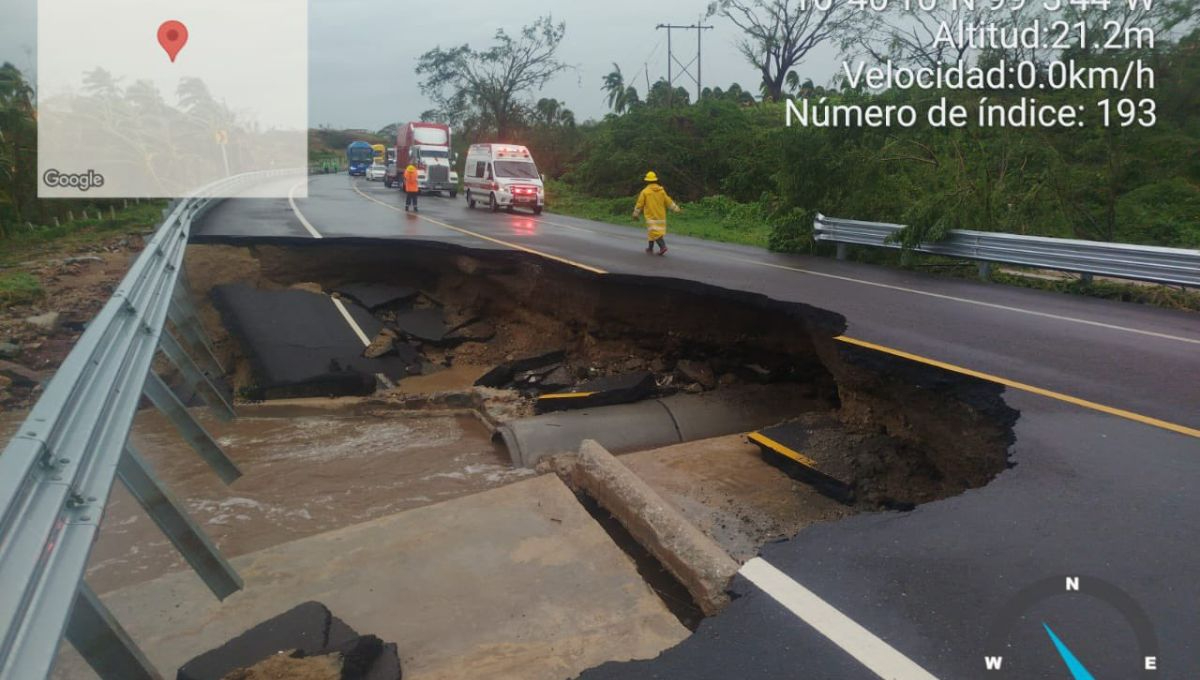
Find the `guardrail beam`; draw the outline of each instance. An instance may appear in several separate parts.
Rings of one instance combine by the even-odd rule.
[[[1200,250],[1048,237],[966,230],[950,230],[942,240],[918,244],[901,252],[901,262],[906,263],[912,251],[947,257],[1079,273],[1084,284],[1090,284],[1094,275],[1182,286],[1200,287]],[[848,244],[895,249],[901,246],[893,238],[905,225],[831,218],[818,214],[813,223],[813,240],[838,243],[838,258],[843,259]]]
[[[162,677],[99,598],[85,582],[80,582],[65,633],[66,637],[102,680],[162,680]]]
[[[130,443],[126,443],[117,471],[122,482],[156,524],[185,558],[218,599],[222,600],[243,587],[242,580],[166,486],[159,481],[152,468]]]
[[[229,484],[239,478],[242,474],[232,460],[228,458],[220,446],[192,416],[167,385],[157,374],[150,372],[147,377],[144,388],[144,393],[156,407],[174,423],[184,438],[192,447],[216,472],[223,482]]]
[[[204,374],[179,342],[168,330],[164,329],[160,337],[160,348],[164,354],[177,369],[188,384],[204,401],[213,411],[218,418],[228,422],[237,416],[234,407],[210,377]]]

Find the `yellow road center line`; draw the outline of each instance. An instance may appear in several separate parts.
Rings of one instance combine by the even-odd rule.
[[[842,335],[835,338],[840,341],[959,373],[1077,406],[1192,437],[1200,438],[1200,430],[1087,400],[1013,380]],[[880,287],[1033,315],[1185,342],[1200,344],[1198,340],[1029,310],[873,282],[733,256],[724,256],[733,260]],[[468,235],[581,268],[599,274],[607,274],[604,270],[519,245],[493,238],[419,215],[422,220]],[[354,185],[353,189],[363,197],[399,212],[401,209],[366,195]]]
[[[463,228],[448,224],[418,213],[413,216],[422,220],[453,231],[510,248],[542,257],[579,268],[597,274],[608,274],[605,270],[518,244],[498,239]],[[352,186],[354,191],[366,199],[398,212],[404,212],[400,208],[363,193],[357,186]]]
[[[575,398],[588,397],[597,393],[595,392],[575,392],[573,393],[553,393],[541,395],[537,399],[552,399]]]
[[[816,462],[804,455],[758,432],[753,432],[748,435],[748,438],[778,453],[806,466],[818,470]]]
[[[1092,410],[1200,439],[1200,430],[1193,428],[1075,397],[1069,395],[967,368],[842,335],[834,339],[850,344],[877,351],[973,377]]]

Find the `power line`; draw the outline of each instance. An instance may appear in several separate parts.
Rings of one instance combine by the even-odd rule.
[[[656,30],[667,29],[668,65],[668,107],[672,105],[674,85],[673,65],[677,64],[681,67],[681,71],[695,82],[697,87],[697,101],[702,95],[701,61],[702,51],[702,30],[712,30],[712,26],[700,24],[682,25],[658,24]],[[697,35],[697,48],[696,57],[686,65],[674,56],[672,44],[672,30],[695,30]],[[696,74],[692,75],[690,68],[693,62],[696,66]]]

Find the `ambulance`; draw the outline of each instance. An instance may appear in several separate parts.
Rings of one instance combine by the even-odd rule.
[[[507,144],[475,144],[469,147],[463,174],[468,207],[475,208],[478,203],[487,206],[493,213],[503,208],[511,212],[516,207],[531,209],[534,214],[541,214],[545,204],[545,191],[542,178],[528,149],[524,146]]]

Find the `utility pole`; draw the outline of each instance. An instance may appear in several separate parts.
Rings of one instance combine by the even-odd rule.
[[[701,66],[702,44],[702,30],[712,30],[712,26],[700,24],[682,25],[660,24],[656,26],[656,30],[665,28],[668,32],[668,106],[673,106],[673,66],[678,64],[683,74],[685,74],[695,82],[697,87],[697,102],[700,98],[702,93]],[[696,29],[697,37],[697,50],[695,58],[685,65],[674,56],[672,44],[672,30],[691,30]],[[690,70],[692,64],[696,64],[696,72],[694,76]]]

